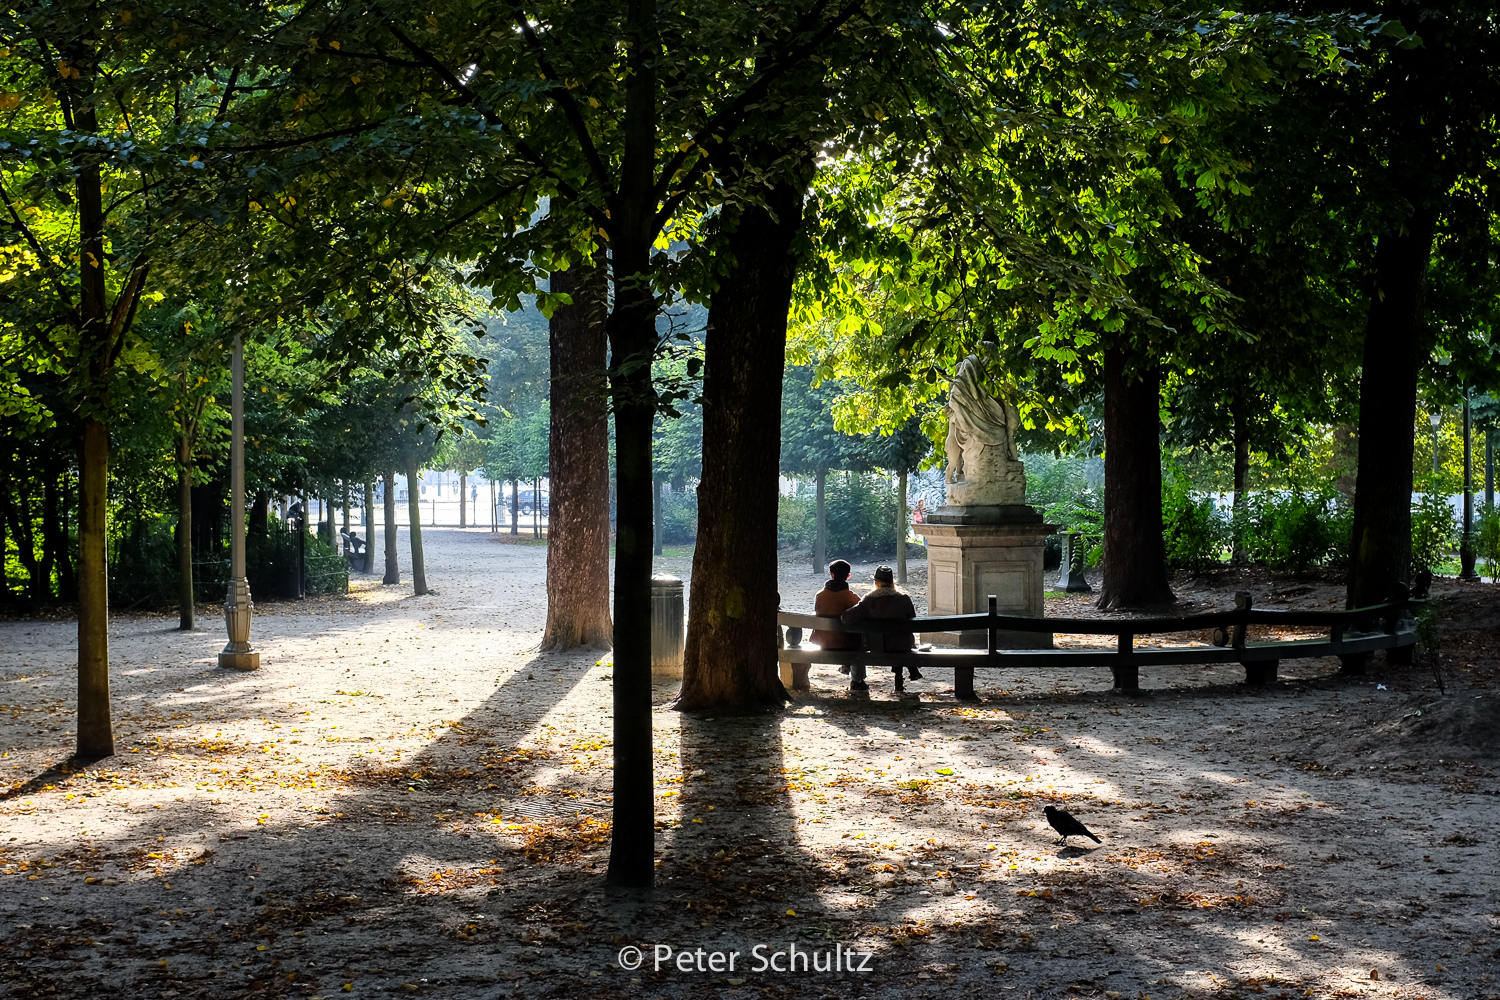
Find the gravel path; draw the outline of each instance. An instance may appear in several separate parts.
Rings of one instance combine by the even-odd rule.
[[[604,888],[611,778],[608,653],[535,654],[544,617],[544,547],[494,541],[486,529],[428,531],[431,596],[357,580],[350,597],[259,607],[253,633],[264,667],[252,675],[217,670],[223,628],[206,606],[200,631],[180,634],[169,616],[120,617],[111,626],[118,755],[86,770],[60,771],[72,742],[72,622],[0,622],[0,867],[0,983],[13,997],[376,996],[700,997],[705,988],[728,996],[949,997],[966,990],[1034,997],[1495,997],[1500,875],[1488,846],[1500,831],[1492,757],[1402,735],[1410,713],[1493,703],[1493,674],[1455,673],[1442,699],[1426,674],[1404,669],[1348,681],[1314,660],[1270,692],[1241,689],[1237,671],[1143,671],[1150,692],[1128,699],[1103,693],[1105,671],[1056,677],[1012,671],[988,680],[979,706],[953,702],[950,678],[928,678],[903,700],[878,681],[869,699],[848,697],[834,669],[814,671],[815,690],[778,715],[712,718],[655,712],[659,886],[647,895]],[[1064,803],[1104,839],[1055,846],[1040,809]],[[782,567],[784,605],[808,606],[819,582],[800,564]],[[620,968],[622,947],[645,947],[645,968]],[[848,972],[844,949],[870,953],[867,972]],[[712,968],[713,951],[739,952],[734,971]],[[659,569],[686,575],[686,556],[660,559]],[[658,944],[675,957],[653,972]],[[1482,643],[1464,655],[1494,665]]]

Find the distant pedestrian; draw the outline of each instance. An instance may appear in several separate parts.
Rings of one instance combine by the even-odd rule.
[[[911,596],[895,587],[893,569],[882,565],[876,569],[873,578],[875,586],[859,603],[844,613],[841,619],[851,625],[860,621],[882,619],[909,619],[917,617]],[[915,636],[909,632],[894,632],[881,634],[867,634],[868,648],[875,652],[908,652],[916,646]],[[902,667],[892,667],[896,690],[904,690]],[[915,666],[905,668],[913,681],[923,676]]]

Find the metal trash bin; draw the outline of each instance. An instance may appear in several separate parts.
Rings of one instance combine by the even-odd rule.
[[[653,576],[651,583],[651,648],[653,677],[682,678],[683,660],[685,635],[684,588],[682,579],[670,576]]]

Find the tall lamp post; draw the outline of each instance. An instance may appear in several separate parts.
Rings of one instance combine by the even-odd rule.
[[[243,670],[259,669],[260,654],[252,649],[249,640],[253,605],[246,575],[246,543],[244,465],[243,343],[237,332],[233,346],[232,367],[231,524],[231,577],[224,607],[229,641],[219,656],[219,667]]]
[[[1463,463],[1463,528],[1460,544],[1461,580],[1476,581],[1480,579],[1475,569],[1476,559],[1476,548],[1473,530],[1472,422],[1471,391],[1465,387],[1463,414]]]

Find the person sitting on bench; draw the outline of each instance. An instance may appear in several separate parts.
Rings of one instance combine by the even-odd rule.
[[[874,571],[875,588],[854,606],[840,616],[847,625],[870,619],[910,619],[916,617],[914,605],[909,595],[895,587],[893,573],[890,567],[881,565]],[[906,652],[916,647],[915,637],[910,633],[867,634],[871,652]],[[901,666],[892,667],[897,691],[905,690]],[[921,679],[921,674],[915,666],[906,668],[912,680]],[[851,684],[852,689],[868,689],[862,681],[859,685]]]
[[[860,598],[849,586],[847,580],[853,567],[846,560],[836,559],[828,564],[829,579],[815,597],[815,614],[821,617],[838,617],[859,603]],[[863,637],[857,633],[814,630],[809,639],[822,650],[859,650],[864,648]],[[809,685],[807,676],[810,665],[793,664],[793,689],[806,689]],[[856,665],[853,672],[859,682],[863,684],[864,668]],[[846,665],[841,667],[841,673],[851,673],[850,668]]]
[[[343,556],[351,571],[364,571],[366,544],[358,538],[357,533],[351,531],[346,533],[341,529],[340,534],[343,539],[344,545]]]

